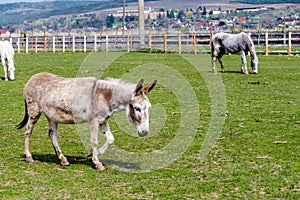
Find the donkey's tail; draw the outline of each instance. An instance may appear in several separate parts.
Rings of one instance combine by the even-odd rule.
[[[29,116],[27,112],[27,106],[26,101],[24,101],[25,103],[25,115],[22,121],[22,122],[19,123],[16,127],[17,129],[21,129],[22,128],[27,124]]]

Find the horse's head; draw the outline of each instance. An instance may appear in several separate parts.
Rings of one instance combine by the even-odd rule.
[[[143,88],[143,79],[141,79],[138,83],[134,92],[129,102],[129,105],[126,110],[126,114],[128,118],[128,119],[136,128],[140,137],[142,137],[146,136],[149,132],[149,113],[148,111],[151,106],[151,104],[149,100],[146,95],[153,89],[156,84],[156,80],[150,83]]]

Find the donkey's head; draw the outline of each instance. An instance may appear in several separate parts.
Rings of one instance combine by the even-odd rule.
[[[149,132],[149,113],[148,111],[151,106],[151,104],[149,100],[146,95],[153,89],[157,82],[156,80],[155,80],[144,87],[143,86],[143,79],[141,79],[137,84],[136,88],[129,102],[129,104],[126,110],[126,114],[128,118],[128,119],[136,128],[140,137],[142,137],[146,136]]]

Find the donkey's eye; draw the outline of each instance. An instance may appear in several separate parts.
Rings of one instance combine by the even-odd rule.
[[[138,107],[134,107],[135,111],[140,112],[141,112],[141,109]]]

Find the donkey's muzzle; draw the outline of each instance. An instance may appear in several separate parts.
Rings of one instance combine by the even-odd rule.
[[[138,134],[140,137],[144,137],[148,135],[149,132],[145,130],[144,130],[140,132],[138,132]]]

